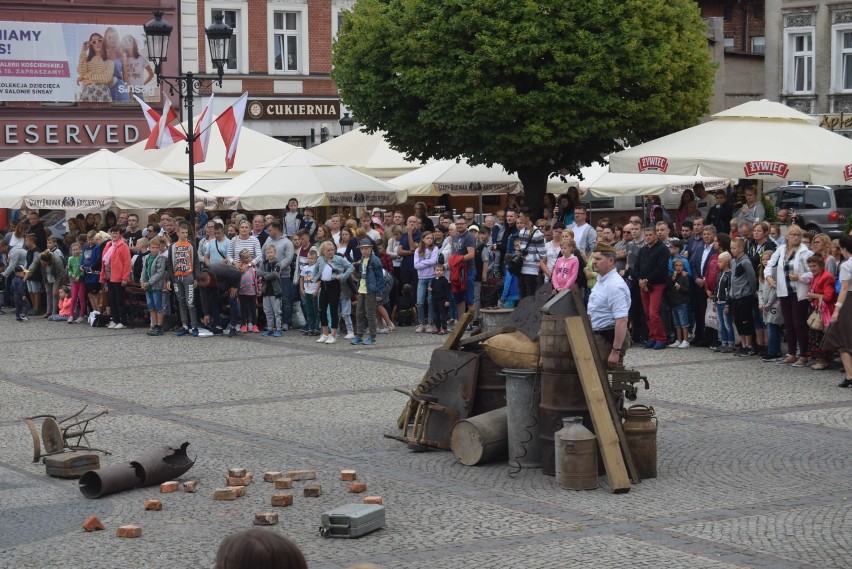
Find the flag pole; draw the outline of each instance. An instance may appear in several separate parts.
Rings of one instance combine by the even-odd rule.
[[[195,131],[193,123],[194,122],[193,107],[193,93],[191,89],[188,89],[185,104],[188,114],[187,151],[189,162],[189,206],[188,221],[192,232],[193,240],[198,236],[195,227],[195,205],[194,168],[195,164],[194,157],[194,145],[199,136]],[[186,73],[188,84],[192,85],[193,79],[193,75],[191,71]]]

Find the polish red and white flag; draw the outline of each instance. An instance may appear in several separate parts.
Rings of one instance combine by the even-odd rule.
[[[204,110],[199,118],[195,131],[195,139],[193,145],[193,164],[203,163],[206,159],[207,149],[208,149],[213,119],[213,112],[212,107],[213,95],[211,94],[210,98]]]
[[[226,172],[233,167],[241,128],[246,107],[248,94],[246,92],[232,105],[216,118],[217,123],[226,148]]]
[[[186,140],[186,136],[176,128],[170,126],[169,116],[176,116],[171,106],[171,101],[164,94],[165,102],[162,114],[158,122],[158,134],[156,148],[162,149],[170,146],[182,140]]]
[[[153,109],[138,97],[135,94],[134,97],[142,109],[144,115],[149,127],[150,133],[146,143],[146,150],[159,148],[158,144],[160,128],[159,125],[161,118],[160,113]],[[178,129],[169,124],[177,119],[177,115],[170,104],[163,109],[167,111],[166,121],[169,125],[168,127],[171,132],[171,137],[180,140],[184,135]]]

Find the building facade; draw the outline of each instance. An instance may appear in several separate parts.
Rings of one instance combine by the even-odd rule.
[[[181,33],[180,42],[181,64],[183,71],[211,73],[212,69],[204,38],[204,28],[212,23],[215,16],[221,14],[224,22],[234,29],[235,39],[222,86],[213,88],[215,113],[221,112],[246,91],[248,95],[244,126],[301,147],[310,147],[342,133],[339,121],[343,115],[337,89],[330,77],[333,39],[342,21],[343,13],[354,6],[356,0],[180,0]]]
[[[73,0],[6,0],[0,4],[0,160],[28,151],[43,157],[64,162],[89,154],[97,149],[106,148],[116,151],[148,137],[147,123],[132,95],[140,96],[154,108],[162,105],[161,93],[148,70],[143,25],[152,18],[152,11],[159,8],[170,18],[177,17],[177,0]],[[177,72],[178,50],[174,47],[164,71],[173,74]]]
[[[768,98],[781,102],[817,118],[820,125],[852,138],[852,2],[838,2],[823,0],[808,2],[781,0],[767,0],[766,28],[767,50],[765,79]]]
[[[742,54],[763,54],[765,47],[765,37],[764,0],[698,0],[703,18],[720,18],[723,24],[723,46],[726,51]]]

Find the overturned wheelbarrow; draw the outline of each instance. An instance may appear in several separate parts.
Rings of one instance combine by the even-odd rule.
[[[85,472],[79,480],[80,491],[86,498],[98,498],[126,490],[156,485],[180,477],[193,466],[197,458],[189,458],[186,451],[190,443],[186,441],[178,447],[163,446],[129,462],[110,466],[103,469]]]

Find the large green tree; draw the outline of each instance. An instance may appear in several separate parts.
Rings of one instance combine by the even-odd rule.
[[[607,153],[693,125],[707,109],[714,74],[705,33],[707,28],[694,0],[359,0],[345,19],[334,47],[332,76],[357,121],[371,131],[385,130],[390,144],[415,159],[466,157],[471,163],[498,164],[520,175],[530,207],[539,212],[548,177],[561,170],[574,174]]]

